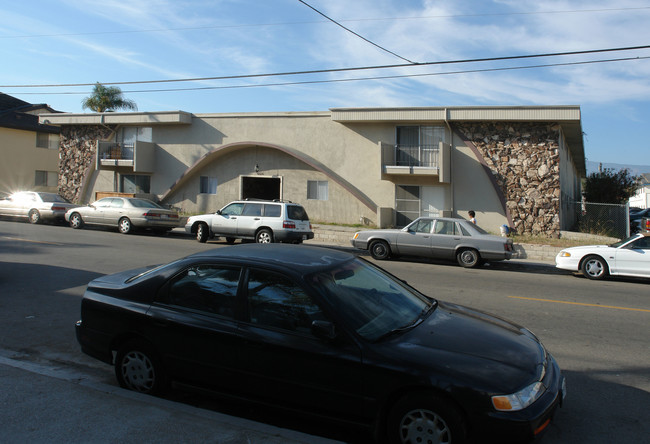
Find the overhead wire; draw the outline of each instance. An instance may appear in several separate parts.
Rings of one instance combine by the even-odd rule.
[[[197,91],[227,89],[237,89],[267,87],[307,85],[312,84],[337,83],[360,81],[380,80],[434,76],[453,75],[473,73],[545,68],[616,62],[650,59],[650,56],[642,56],[640,57],[634,57],[573,62],[509,67],[492,68],[488,68],[469,70],[428,73],[380,76],[339,79],[315,80],[288,82],[282,82],[258,84],[238,85],[214,86],[183,88],[150,89],[146,90],[124,90],[123,93],[177,92],[184,91]],[[87,91],[78,91],[76,92],[24,92],[18,93],[25,95],[76,95],[87,94]]]
[[[415,64],[417,63],[400,55],[381,46],[346,27],[340,23],[326,15],[322,12],[302,0],[297,0],[328,20],[350,33],[368,43],[378,48],[383,51],[388,53],[394,56],[411,64]]]
[[[268,73],[216,76],[176,79],[165,79],[134,81],[108,82],[98,82],[103,85],[123,85],[169,83],[224,80],[302,75],[331,73],[381,69],[430,66],[454,64],[477,63],[526,59],[575,55],[582,55],[602,53],[650,49],[649,45],[574,51],[507,56],[440,61],[422,62],[415,64],[396,64],[325,69]],[[45,84],[19,85],[0,85],[0,88],[48,88],[71,87],[94,86],[97,82],[89,83]]]

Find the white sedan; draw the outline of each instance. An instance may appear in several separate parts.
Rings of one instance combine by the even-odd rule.
[[[556,256],[556,267],[562,269],[573,271],[581,271],[584,276],[591,279],[603,279],[609,275],[618,276],[643,277],[650,277],[650,233],[639,233],[629,238],[610,245],[581,246],[564,249]]]

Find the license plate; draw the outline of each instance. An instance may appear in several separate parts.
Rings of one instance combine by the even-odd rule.
[[[307,235],[303,235],[302,238],[303,240],[307,240]]]

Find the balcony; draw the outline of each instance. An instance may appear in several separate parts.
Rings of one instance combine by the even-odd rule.
[[[381,144],[382,148],[382,173],[385,175],[407,175],[412,176],[416,175],[433,176],[438,176],[440,182],[448,182],[449,170],[450,146],[442,142],[436,145],[422,145],[416,146],[408,145],[395,145]]]
[[[153,172],[154,162],[154,144],[150,142],[137,141],[131,144],[125,143],[97,141],[97,152],[96,167],[98,170],[103,169],[110,169],[113,167],[126,167],[130,169],[134,172]]]

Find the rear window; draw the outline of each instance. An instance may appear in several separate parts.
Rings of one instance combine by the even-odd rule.
[[[309,220],[308,216],[305,210],[302,206],[296,205],[287,205],[287,215],[289,219],[305,221]]]

